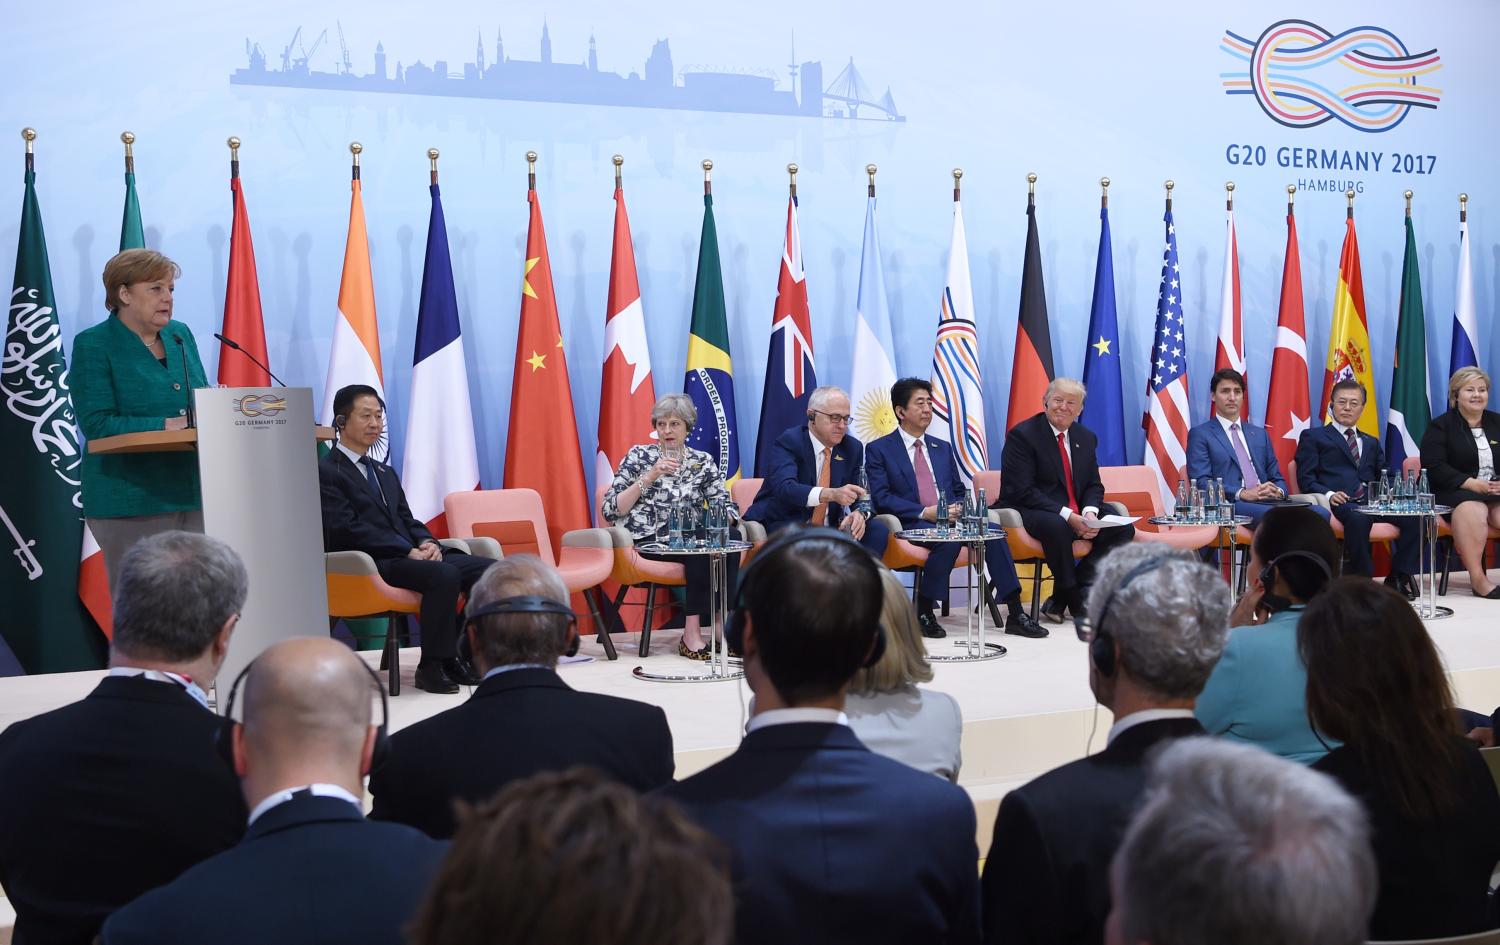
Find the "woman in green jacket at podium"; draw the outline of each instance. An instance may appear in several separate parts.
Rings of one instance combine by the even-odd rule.
[[[90,441],[121,434],[187,429],[193,388],[208,386],[194,336],[183,323],[172,321],[174,282],[181,269],[168,257],[148,249],[129,249],[113,257],[105,266],[103,278],[108,319],[77,334],[73,343],[70,379],[72,399],[84,437]],[[197,459],[194,451],[105,454],[85,453],[82,468],[82,503],[87,523],[103,552],[112,590],[124,553],[141,537],[171,529],[203,531]]]

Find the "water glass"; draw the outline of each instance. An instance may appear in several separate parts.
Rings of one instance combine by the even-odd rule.
[[[668,510],[669,533],[668,540],[668,547],[672,550],[681,550],[685,548],[684,521],[685,509],[673,503]]]
[[[730,544],[732,533],[732,518],[728,501],[721,500],[718,521],[718,528],[719,532],[717,546],[721,548],[726,547]]]
[[[946,494],[939,488],[936,492],[934,531],[938,537],[948,537],[948,518]]]

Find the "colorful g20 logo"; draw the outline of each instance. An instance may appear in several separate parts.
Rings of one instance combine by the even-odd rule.
[[[233,400],[233,410],[248,418],[264,417],[273,417],[287,410],[285,398],[272,395],[247,395]]]
[[[1413,107],[1436,109],[1442,90],[1422,83],[1442,66],[1436,48],[1414,54],[1391,31],[1371,26],[1354,27],[1336,35],[1309,21],[1289,19],[1272,24],[1254,41],[1226,30],[1220,50],[1248,65],[1248,71],[1220,73],[1226,95],[1252,95],[1265,113],[1275,121],[1290,128],[1312,128],[1334,118],[1357,130],[1374,133],[1387,131],[1399,125]]]

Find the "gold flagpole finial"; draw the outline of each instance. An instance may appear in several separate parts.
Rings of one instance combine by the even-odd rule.
[[[1030,172],[1027,174],[1028,188],[1029,195],[1034,196],[1035,192],[1035,186],[1039,176],[1034,172]]]
[[[535,167],[538,159],[538,154],[533,150],[528,150],[525,155],[528,167],[528,191],[535,191],[536,173]]]
[[[1411,217],[1412,205],[1412,201],[1414,194],[1413,190],[1409,190],[1404,191],[1405,207],[1405,213],[1407,217]]]
[[[1225,183],[1226,197],[1226,210],[1233,211],[1233,193],[1235,189],[1235,184],[1232,180]]]
[[[619,154],[614,154],[611,159],[614,167],[615,183],[617,189],[622,189],[622,168],[624,160],[623,156]]]
[[[959,203],[960,197],[960,193],[961,179],[964,173],[961,168],[954,168],[952,172],[954,187],[954,201]]]
[[[231,152],[231,159],[238,162],[238,151],[241,146],[241,139],[236,136],[232,136],[227,139],[226,143]]]
[[[799,170],[799,166],[795,163],[788,163],[786,167],[789,177],[789,195],[794,198],[797,196],[797,189],[796,176]]]
[[[867,196],[874,197],[876,193],[875,176],[878,170],[877,165],[871,163],[866,165],[865,170],[867,174],[868,181],[867,186]]]
[[[25,148],[27,154],[33,154],[33,145],[37,135],[36,131],[30,127],[26,127],[21,130],[21,135],[26,143]]]
[[[1294,202],[1294,198],[1298,188],[1296,184],[1288,184],[1286,188],[1288,203],[1288,214],[1291,215],[1293,211]]]
[[[430,181],[433,185],[437,184],[438,178],[438,171],[437,164],[440,153],[439,149],[435,148],[428,148],[426,153],[430,164]]]
[[[704,192],[706,196],[711,195],[712,191],[711,176],[714,165],[712,159],[705,159],[701,162],[704,178]]]
[[[355,141],[350,143],[349,148],[352,158],[352,166],[351,170],[352,180],[360,180],[360,155],[363,149],[362,143]]]
[[[1108,204],[1108,189],[1111,183],[1110,178],[1106,177],[1101,177],[1099,182],[1101,187],[1101,209],[1107,208]]]
[[[120,139],[124,146],[124,155],[125,165],[127,173],[133,173],[134,169],[133,147],[136,137],[133,132],[127,131],[121,132]]]
[[[1348,219],[1352,219],[1353,215],[1354,201],[1356,193],[1354,189],[1350,187],[1345,194],[1347,201],[1347,208],[1346,215]]]
[[[1172,193],[1175,187],[1175,180],[1167,179],[1164,184],[1166,194],[1165,199],[1166,207],[1169,212],[1172,208]]]

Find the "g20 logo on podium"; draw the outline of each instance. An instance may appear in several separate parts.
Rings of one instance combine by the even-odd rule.
[[[1442,91],[1425,83],[1443,66],[1436,48],[1413,54],[1402,40],[1382,27],[1359,26],[1334,34],[1307,20],[1287,19],[1274,23],[1253,40],[1226,30],[1220,49],[1248,66],[1247,71],[1220,73],[1226,94],[1253,96],[1267,117],[1288,128],[1313,128],[1335,119],[1351,128],[1368,133],[1386,132],[1400,125],[1413,108],[1437,109]]]
[[[233,409],[238,413],[247,418],[274,417],[287,410],[285,398],[273,395],[247,395],[233,400]]]

